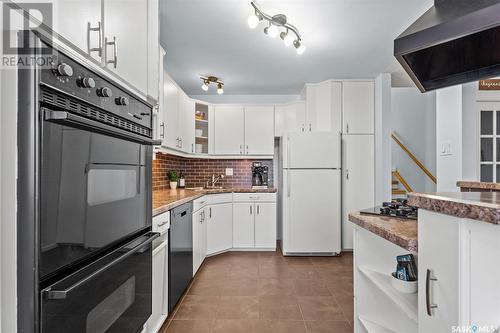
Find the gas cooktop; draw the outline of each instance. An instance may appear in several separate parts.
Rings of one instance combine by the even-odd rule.
[[[395,199],[390,202],[383,202],[382,206],[378,206],[371,208],[363,210],[359,213],[363,214],[370,215],[388,216],[409,219],[417,220],[418,216],[418,208],[407,204],[407,199]]]

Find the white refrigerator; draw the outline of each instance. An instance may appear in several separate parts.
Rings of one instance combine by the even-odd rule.
[[[279,180],[280,216],[282,223],[282,246],[284,255],[333,255],[341,253],[341,133],[323,132],[300,132],[298,133],[288,133],[281,139],[280,150]]]

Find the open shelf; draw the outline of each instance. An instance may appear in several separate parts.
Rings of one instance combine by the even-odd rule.
[[[208,135],[209,137],[209,105],[197,102],[195,104],[195,115],[194,113],[195,121],[195,132],[199,132],[195,137],[195,153],[201,155],[208,154],[209,142]]]
[[[391,283],[391,279],[394,278],[389,274],[384,274],[376,271],[364,266],[358,266],[357,269],[367,278],[384,294],[395,304],[412,320],[417,323],[418,321],[418,298],[417,293],[413,294],[407,294],[400,292],[393,287]]]
[[[208,124],[208,120],[200,119],[195,119],[196,123],[201,124]]]
[[[385,327],[377,323],[362,316],[358,316],[359,321],[361,322],[363,326],[368,332],[369,333],[396,333],[396,332]]]
[[[198,136],[196,137],[195,138],[195,139],[200,140],[208,140],[208,137],[202,136]]]

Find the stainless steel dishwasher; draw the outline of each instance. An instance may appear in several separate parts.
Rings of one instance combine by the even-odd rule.
[[[187,288],[193,276],[193,248],[192,225],[192,201],[175,208],[171,211],[171,225],[169,233],[169,312],[173,309]]]

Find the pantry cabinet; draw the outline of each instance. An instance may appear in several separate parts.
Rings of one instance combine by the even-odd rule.
[[[207,254],[212,254],[231,249],[233,242],[233,206],[230,199],[229,202],[212,204],[207,207],[207,214],[208,218],[207,227]]]
[[[274,106],[246,106],[244,114],[245,132],[245,139],[244,141],[245,145],[244,153],[247,155],[273,155],[274,151]]]
[[[244,120],[244,107],[240,105],[216,105],[214,109],[214,148],[215,154],[226,155],[242,155],[244,152],[244,131],[245,127]]]
[[[306,114],[305,103],[304,101],[291,102],[291,103],[278,105],[275,106],[274,135],[276,137],[280,137],[284,136],[287,132],[295,132],[304,131]]]
[[[306,123],[302,130],[305,131],[326,131],[341,132],[342,101],[342,83],[337,81],[326,81],[315,84],[306,84],[305,88],[306,108]]]
[[[343,123],[342,132],[345,134],[374,134],[374,117],[375,101],[374,92],[375,86],[373,81],[347,81],[343,83],[342,95],[343,111]]]

